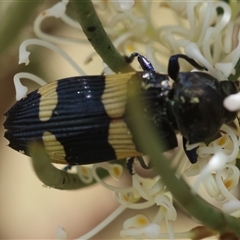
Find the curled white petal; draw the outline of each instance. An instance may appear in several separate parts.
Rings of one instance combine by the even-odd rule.
[[[18,101],[23,98],[26,97],[26,96],[28,89],[26,86],[22,85],[22,83],[21,83],[19,78],[15,78],[16,74],[14,77],[14,84],[16,92],[16,100]]]
[[[237,94],[233,94],[225,98],[223,103],[224,107],[230,111],[236,111],[240,109],[240,93],[235,93]]]
[[[154,223],[153,223],[151,224],[150,224],[146,227],[143,229],[143,233],[146,237],[151,238],[157,238],[160,232],[160,226]]]
[[[200,172],[199,162],[196,163],[191,165],[185,172],[186,176],[190,177],[198,175]]]
[[[200,174],[196,180],[192,188],[192,192],[195,193],[196,193],[199,186],[201,182],[202,181],[204,180],[206,176],[210,175],[211,172],[214,171],[223,169],[226,163],[226,155],[224,154],[220,151],[221,152],[217,152],[210,160],[208,164],[204,167],[200,173]]]
[[[206,176],[205,176],[202,181],[206,191],[211,197],[216,199],[221,193],[218,185],[215,178],[215,175],[211,174],[210,174]]]
[[[233,70],[234,66],[232,62],[227,62],[229,63],[217,63],[215,64],[215,68],[225,76],[225,79],[222,80],[225,80],[230,75]]]
[[[226,29],[225,35],[223,36],[223,40],[224,52],[225,54],[229,54],[232,50],[233,45],[232,42],[233,42],[232,38],[234,30],[234,23],[232,22],[230,22]]]
[[[145,237],[150,238],[158,238],[160,233],[160,226],[154,223],[152,223],[147,226],[143,228],[133,228],[125,229],[120,232],[120,235],[123,237],[128,237],[141,238]]]
[[[124,206],[131,209],[145,209],[155,205],[155,201],[153,200],[149,200],[144,202],[134,203],[127,201],[126,200],[126,199],[122,197],[121,191],[115,191],[114,193],[114,197],[118,203],[119,202],[122,206]]]
[[[197,153],[199,157],[204,158],[210,155],[210,154],[214,154],[215,153],[214,148],[215,147],[208,146],[201,146],[197,149],[196,153]]]
[[[98,168],[102,168],[108,171],[110,175],[110,171],[112,170],[111,164],[106,162],[101,163],[93,164],[92,169],[92,174],[95,180],[108,189],[112,191],[114,191],[127,192],[132,191],[133,188],[131,187],[125,187],[127,188],[113,186],[109,184],[108,184],[104,181],[98,176],[97,171]]]
[[[118,180],[122,178],[123,173],[123,169],[122,165],[116,164],[111,164],[111,167],[109,171],[110,175],[114,178]]]
[[[118,3],[120,8],[123,10],[128,10],[132,8],[135,3],[135,1],[133,0],[124,0],[126,1],[121,0],[117,0],[117,4]]]
[[[61,2],[56,3],[53,7],[52,7],[45,11],[48,13],[48,14],[57,18],[58,18],[64,15],[65,11],[66,11],[66,7],[68,3],[68,1],[63,1]]]
[[[231,128],[226,125],[223,125],[221,129],[224,131],[226,131],[230,138],[231,138],[232,142],[233,149],[231,153],[232,154],[226,155],[225,154],[225,158],[227,162],[231,162],[236,159],[239,151],[238,140],[235,134]]]
[[[64,22],[70,26],[79,29],[81,29],[79,23],[75,21],[66,15],[66,7],[68,3],[68,1],[64,1],[56,3],[53,7],[52,7],[40,13],[35,20],[33,25],[33,29],[38,38],[51,42],[56,43],[83,42],[85,42],[85,40],[76,39],[59,37],[44,33],[41,28],[41,25],[43,21],[47,18],[51,17],[60,18]]]
[[[136,228],[141,228],[146,226],[151,223],[150,222],[149,218],[142,214],[138,214],[124,221],[123,225],[123,229],[128,229],[133,227]]]
[[[125,238],[128,237],[134,237],[141,236],[142,231],[140,230],[142,229],[131,228],[133,229],[125,229],[120,231],[120,236]]]
[[[24,64],[27,65],[28,65],[30,61],[30,59],[29,61],[30,52],[25,50],[21,50],[20,52],[19,50],[19,59],[18,64],[26,63]]]
[[[190,43],[186,46],[185,47],[185,51],[186,55],[198,61],[202,64],[210,71],[214,71],[213,67],[212,66],[208,60],[204,57],[199,49],[199,48],[196,43],[190,42],[192,43]]]
[[[78,176],[81,180],[83,182],[87,184],[91,183],[93,181],[93,177],[92,172],[90,168],[86,166],[82,166],[81,165],[77,166],[77,172]]]
[[[225,166],[226,162],[226,155],[221,152],[217,152],[210,160],[206,168],[206,171],[210,171],[209,172],[213,171],[220,170]]]
[[[238,44],[236,48],[234,49],[233,50],[230,54],[226,56],[226,60],[232,63],[234,67],[236,65],[240,57],[240,31],[238,34]]]
[[[220,18],[218,17],[216,25],[214,27],[214,36],[213,36],[215,39],[218,38],[219,34],[221,34],[221,32],[226,26],[229,22],[231,18],[231,10],[228,4],[227,4],[223,2],[219,1],[220,2],[214,2],[214,8],[215,14],[217,13],[217,9],[220,8],[221,8],[223,9],[223,13]]]
[[[227,202],[222,205],[222,210],[227,213],[230,214],[240,209],[240,201],[238,200],[231,200]]]
[[[233,195],[225,185],[223,181],[223,179],[221,173],[222,172],[217,172],[216,175],[216,181],[220,190],[222,195],[228,200],[236,200],[238,199],[234,196]],[[227,164],[226,167],[231,168],[232,168],[233,172],[233,178],[237,179],[237,181],[231,180],[229,178],[229,182],[230,181],[234,184],[235,181],[235,186],[237,182],[238,184],[239,178],[239,171],[237,167],[236,166],[232,166],[229,164]]]
[[[175,221],[177,217],[177,213],[172,203],[169,198],[163,195],[160,195],[155,198],[155,200],[156,204],[162,208],[165,208],[160,212],[164,212],[164,217],[168,220],[170,220]],[[158,219],[154,220],[157,221],[157,220]]]
[[[16,99],[17,101],[25,97],[27,93],[28,89],[27,87],[22,85],[20,81],[20,77],[21,78],[29,79],[35,82],[41,86],[47,84],[44,80],[33,74],[25,72],[21,72],[14,75],[14,82],[16,93]]]
[[[120,206],[106,218],[100,223],[92,229],[87,233],[82,236],[81,236],[75,240],[80,240],[93,238],[94,236],[95,235],[102,230],[108,225],[122,213],[126,208],[124,206]]]
[[[43,40],[37,39],[27,39],[21,43],[19,50],[19,59],[20,59],[24,58],[21,56],[23,53],[24,57],[25,57],[27,50],[26,51],[27,46],[32,45],[37,45],[45,47],[57,53],[65,59],[80,75],[86,75],[85,73],[73,59],[64,51],[58,47],[53,44]]]
[[[133,36],[133,32],[129,31],[131,32],[127,32],[123,34],[122,34],[117,38],[113,41],[114,46],[117,48],[119,48],[120,45],[129,38]]]
[[[147,193],[142,185],[143,183],[139,180],[141,180],[137,174],[134,174],[132,177],[133,182],[133,186],[138,192],[141,196],[143,198],[147,200],[150,200],[151,199],[151,195],[150,197],[148,193]]]

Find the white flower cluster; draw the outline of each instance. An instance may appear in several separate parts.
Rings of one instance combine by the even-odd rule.
[[[166,72],[166,64],[170,55],[182,52],[208,68],[210,74],[214,76],[220,81],[228,78],[230,74],[234,74],[234,68],[240,57],[240,39],[239,26],[232,17],[231,7],[232,1],[229,5],[221,1],[187,1],[183,2],[169,1],[159,4],[148,1],[127,1],[93,1],[103,20],[104,27],[117,49],[126,54],[139,50],[151,61],[158,71]],[[94,179],[109,189],[114,192],[115,199],[120,203],[121,207],[107,220],[106,224],[119,214],[126,208],[141,209],[155,205],[160,206],[153,221],[146,216],[140,214],[125,221],[121,233],[121,237],[146,238],[155,238],[168,237],[173,240],[178,234],[173,231],[173,222],[178,217],[172,202],[172,198],[166,187],[159,176],[152,178],[144,178],[135,173],[132,177],[132,186],[124,188],[117,187],[106,184],[97,174],[97,168],[101,167],[108,171],[112,177],[120,179],[123,171],[121,165],[112,165],[108,163],[102,164],[94,164],[92,168],[81,166],[77,167],[79,176],[83,182],[90,183]],[[240,217],[240,201],[229,191],[236,187],[239,182],[239,169],[235,166],[239,153],[239,126],[237,121],[235,130],[225,125],[221,129],[221,136],[207,146],[202,142],[197,150],[198,162],[186,170],[183,163],[177,173],[184,174],[188,177],[198,176],[192,188],[192,192],[197,192],[199,185],[203,184],[208,194],[217,200],[224,201],[222,209],[236,217]],[[72,42],[82,43],[87,40],[62,38],[44,33],[41,29],[41,23],[48,17],[60,18],[64,23],[81,31],[80,25],[66,14],[67,0],[63,0],[40,14],[34,22],[34,30],[39,39],[29,39],[23,42],[20,48],[19,63],[29,64],[29,53],[26,49],[28,45],[35,44],[46,47],[58,53],[68,61],[77,71],[81,76],[85,73],[70,56],[54,44]],[[19,73],[14,78],[17,94],[17,100],[21,99],[27,92],[27,88],[20,84],[19,78],[30,78],[41,85],[46,84],[43,80],[28,73]],[[157,11],[169,11],[175,19],[175,24],[165,23],[161,26],[155,23]],[[236,94],[227,98],[224,105],[231,110],[240,109],[240,97]],[[167,225],[168,233],[161,233],[160,224],[163,220]],[[158,60],[159,56],[164,58],[165,64],[160,64]],[[95,54],[91,53],[86,58],[86,62]],[[104,19],[106,12],[111,19]],[[151,13],[154,9],[154,20]],[[223,13],[218,14],[219,8]],[[161,17],[157,21],[162,21]]]
[[[203,183],[205,188],[209,195],[217,200],[237,200],[230,191],[236,187],[239,181],[239,169],[235,166],[239,152],[239,140],[231,128],[225,125],[221,129],[222,133],[221,137],[212,142],[207,146],[204,144],[202,142],[197,150],[198,158],[198,163],[193,165],[186,172],[186,176],[192,176],[197,175],[198,177],[192,188],[193,191],[196,192],[201,182]]]

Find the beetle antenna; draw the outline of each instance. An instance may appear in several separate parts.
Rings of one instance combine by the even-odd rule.
[[[178,59],[181,58],[185,60],[189,63],[194,67],[199,70],[209,70],[204,66],[202,66],[195,61],[194,59],[190,58],[186,55],[182,54],[178,54],[170,57],[168,65],[168,75],[175,81],[177,81],[180,68],[179,64]]]
[[[174,55],[169,58],[168,67],[168,75],[175,81],[177,81],[180,68],[178,60],[178,56],[176,55]]]

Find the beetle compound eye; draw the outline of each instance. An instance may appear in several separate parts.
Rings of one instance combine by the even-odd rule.
[[[232,94],[234,94],[238,92],[238,91],[237,87],[234,82],[226,80],[222,81],[219,82],[219,83],[221,91],[221,93],[224,98]]]

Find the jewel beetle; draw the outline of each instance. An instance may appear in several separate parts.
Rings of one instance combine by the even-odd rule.
[[[209,138],[218,132],[222,124],[230,122],[236,118],[237,113],[228,111],[223,105],[224,98],[239,91],[234,83],[227,80],[219,81],[208,73],[200,71],[192,72],[180,72],[179,58],[183,59],[199,70],[207,70],[195,61],[183,54],[174,55],[170,57],[168,65],[168,74],[157,73],[151,63],[143,56],[134,52],[128,59],[130,63],[136,56],[143,70],[143,71],[112,75],[86,76],[71,77],[52,82],[30,93],[24,98],[17,102],[5,113],[6,119],[4,126],[6,130],[4,135],[9,141],[10,147],[29,156],[27,145],[32,141],[42,141],[47,152],[52,162],[75,165],[76,164],[87,164],[144,155],[137,141],[132,132],[127,109],[130,92],[134,92],[139,95],[145,104],[142,106],[145,118],[155,126],[164,144],[163,152],[178,147],[176,133],[180,132],[183,137],[184,149],[190,161],[195,164],[197,158],[195,149],[187,151],[185,145],[187,141],[191,144],[197,143]],[[172,85],[169,76],[173,81]]]

